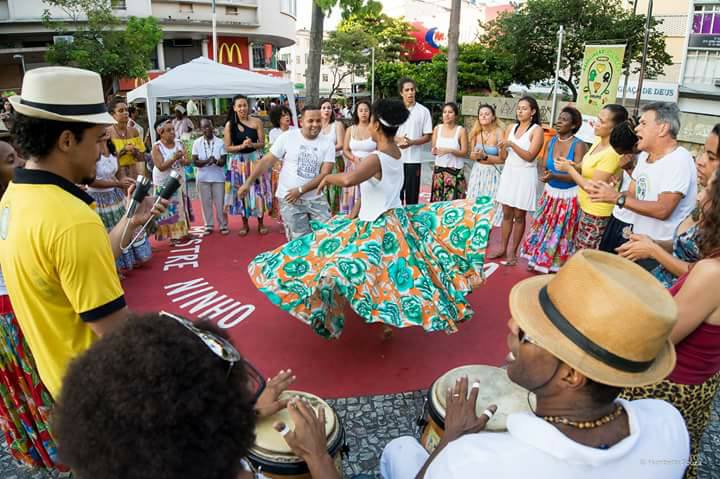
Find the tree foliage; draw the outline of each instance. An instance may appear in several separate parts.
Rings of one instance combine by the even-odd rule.
[[[114,16],[109,0],[43,0],[49,7],[57,7],[67,15],[68,20],[57,20],[52,17],[50,10],[44,10],[43,21],[46,28],[59,34],[72,34],[73,42],[62,42],[50,46],[45,58],[51,64],[74,66],[94,71],[102,76],[106,85],[109,81],[123,77],[131,77],[146,78],[148,70],[151,66],[152,53],[162,38],[162,31],[155,17],[140,18],[128,17],[126,24]]]
[[[338,24],[337,31],[349,33],[363,32],[370,37],[369,44],[363,48],[376,47],[376,60],[381,62],[396,61],[402,59],[406,44],[416,40],[410,33],[413,29],[412,25],[400,18],[395,18],[382,13],[382,5],[375,1],[370,0],[361,8],[344,10],[349,14]]]
[[[566,33],[561,61],[561,81],[573,92],[573,99],[577,98],[576,88],[581,72],[585,44],[595,42],[607,43],[628,41],[624,67],[632,73],[638,73],[642,50],[646,18],[642,15],[633,15],[623,8],[620,0],[528,0],[515,12],[507,12],[482,27],[487,31],[481,40],[492,48],[512,55],[511,74],[515,80],[526,85],[554,78],[555,70],[558,28],[563,25]],[[646,78],[653,78],[663,73],[664,67],[672,64],[672,57],[667,53],[663,33],[657,28],[662,22],[652,18],[646,72]]]
[[[371,57],[367,50],[370,46],[375,46],[374,38],[367,32],[359,28],[348,30],[330,32],[327,39],[323,44],[323,56],[325,63],[332,66],[333,82],[330,97],[337,91],[343,80],[352,75],[362,77],[368,72],[370,67]]]
[[[469,94],[477,93],[488,94],[498,94],[504,92],[513,80],[510,70],[512,58],[502,52],[495,51],[481,44],[461,44],[459,48],[458,67],[458,97]],[[445,84],[447,68],[447,57],[445,54],[436,55],[430,62],[415,63],[403,62],[383,62],[376,65],[375,81],[377,90],[382,97],[398,97],[397,82],[401,77],[406,76],[413,78],[418,83],[418,100],[423,101],[431,100],[438,101],[443,101],[445,97]]]

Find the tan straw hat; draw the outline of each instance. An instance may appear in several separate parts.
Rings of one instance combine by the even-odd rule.
[[[636,264],[619,256],[593,250],[580,250],[554,275],[545,275],[526,279],[513,287],[509,298],[511,314],[521,329],[536,341],[542,348],[594,381],[607,385],[625,387],[650,384],[664,379],[675,366],[675,349],[669,337],[677,318],[677,309],[672,297],[653,276]]]
[[[96,124],[113,124],[117,122],[108,114],[103,95],[102,81],[97,73],[81,69],[66,67],[45,67],[28,71],[24,76],[21,94],[10,97],[10,101],[13,107],[18,113],[30,117],[58,121],[81,122]]]

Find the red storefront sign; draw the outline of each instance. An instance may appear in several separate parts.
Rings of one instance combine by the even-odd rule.
[[[239,37],[230,37],[218,36],[218,63],[231,66],[239,67],[245,69],[249,69],[249,58],[248,39]],[[208,57],[213,60],[213,44],[211,35],[208,40]]]

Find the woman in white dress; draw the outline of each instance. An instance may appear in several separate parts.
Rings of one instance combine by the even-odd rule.
[[[536,159],[542,148],[544,135],[540,125],[539,106],[534,98],[525,96],[518,101],[516,112],[517,123],[508,127],[506,133],[507,140],[499,142],[500,149],[507,151],[507,157],[498,188],[496,199],[503,207],[503,216],[501,249],[490,255],[489,260],[507,256],[502,265],[513,266],[517,264],[517,251],[525,232],[527,212],[534,212],[536,207],[538,175]]]
[[[323,99],[320,103],[322,126],[320,136],[335,144],[336,154],[337,155],[333,173],[344,172],[343,150],[343,146],[345,135],[345,127],[341,121],[336,121],[335,112],[331,100],[327,99]],[[326,195],[331,212],[333,215],[339,212],[342,187],[333,186],[326,189]]]
[[[345,172],[350,172],[355,171],[361,160],[376,150],[377,144],[373,139],[369,129],[371,113],[371,104],[366,100],[361,100],[356,105],[353,115],[353,126],[346,130],[343,151],[345,159]],[[356,185],[342,189],[339,212],[348,215],[351,219],[358,216],[360,205],[360,186]]]
[[[480,196],[488,196],[495,200],[507,151],[498,149],[499,143],[506,138],[504,132],[498,124],[495,109],[492,105],[482,104],[478,109],[477,119],[469,135],[470,153],[470,159],[474,162],[468,183],[467,192],[467,198],[473,200]],[[502,222],[502,206],[495,201],[496,206],[493,219],[493,226],[500,226]]]
[[[187,158],[182,144],[175,139],[175,131],[172,123],[167,122],[161,126],[160,140],[153,146],[152,157],[154,165],[153,172],[153,183],[155,190],[155,194],[159,194],[165,181],[170,175],[172,171],[177,171],[180,177],[181,186],[171,197],[166,212],[157,218],[158,227],[156,233],[156,238],[159,242],[169,238],[172,243],[180,243],[189,238],[189,219],[183,197],[185,193],[185,182],[184,167],[191,163]]]
[[[431,202],[456,200],[465,198],[467,187],[464,173],[465,159],[467,155],[467,135],[464,128],[456,124],[459,111],[458,107],[455,103],[449,102],[444,105],[442,111],[442,124],[436,127],[432,136],[432,153],[435,157],[435,164],[433,170],[431,197]]]

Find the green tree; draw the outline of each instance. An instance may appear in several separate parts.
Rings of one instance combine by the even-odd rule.
[[[140,18],[128,17],[126,24],[114,16],[109,0],[42,0],[50,7],[60,8],[67,16],[68,20],[57,20],[52,17],[50,11],[46,9],[43,15],[43,22],[47,29],[62,34],[69,34],[73,36],[73,41],[51,45],[46,55],[46,60],[52,64],[74,66],[94,71],[102,76],[105,89],[109,91],[121,77],[146,78],[148,70],[151,66],[152,53],[162,38],[162,31],[155,17]]]
[[[375,45],[374,38],[364,30],[359,28],[352,30],[337,30],[329,33],[327,40],[323,44],[323,54],[326,64],[332,65],[333,83],[329,97],[332,98],[342,82],[347,78],[353,76],[364,76],[368,71],[370,64],[370,55],[367,54],[366,49]]]
[[[507,12],[485,25],[486,33],[481,40],[488,45],[512,56],[511,74],[515,80],[526,85],[554,78],[558,28],[563,25],[566,33],[561,60],[561,70],[560,81],[569,88],[573,96],[573,101],[577,99],[577,85],[581,72],[585,44],[595,42],[626,41],[628,45],[623,68],[637,74],[642,51],[645,16],[632,14],[624,9],[620,0],[528,0],[515,12]],[[664,67],[672,64],[672,58],[667,52],[663,33],[658,28],[661,21],[651,19],[646,77],[653,78],[663,73]]]
[[[348,15],[338,24],[337,31],[350,33],[363,31],[372,38],[373,44],[365,47],[375,46],[376,61],[381,62],[396,61],[401,60],[406,49],[406,45],[415,41],[414,37],[410,34],[413,29],[412,25],[400,18],[395,18],[382,13],[382,5],[372,0],[364,7],[354,10],[347,10]]]
[[[460,44],[458,58],[458,96],[476,93],[487,94],[502,94],[513,81],[510,71],[512,58],[502,52],[498,52],[480,44]],[[406,76],[413,78],[418,84],[418,101],[443,101],[445,97],[445,84],[447,68],[447,57],[444,53],[436,56],[429,62],[416,63],[402,62],[383,62],[376,65],[376,88],[381,97],[398,97],[397,82],[401,77]]]

